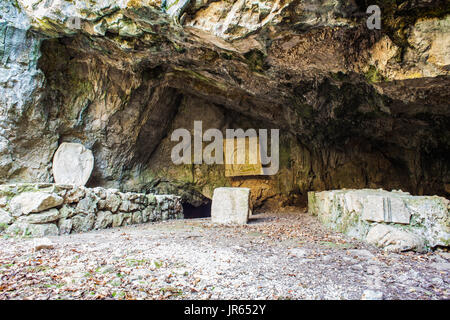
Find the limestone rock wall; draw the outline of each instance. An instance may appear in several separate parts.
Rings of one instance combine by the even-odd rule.
[[[398,191],[389,192],[379,189],[343,190],[308,192],[308,212],[315,215],[326,225],[338,231],[353,237],[364,240],[390,251],[399,251],[412,250],[421,251],[438,246],[448,247],[450,243],[450,201],[442,197],[432,196],[413,196],[406,192]]]
[[[289,202],[311,190],[324,190],[336,188],[401,188],[415,194],[450,195],[450,110],[448,106],[450,77],[448,41],[449,9],[445,0],[368,1],[254,0],[180,1],[175,18],[167,15],[161,1],[135,0],[72,1],[54,0],[2,0],[0,4],[0,183],[33,182],[54,182],[51,167],[51,159],[61,142],[77,142],[92,150],[95,160],[92,176],[86,185],[140,192],[144,190],[175,192],[194,205],[204,202],[202,196],[210,197],[215,186],[249,186],[258,204],[281,195]],[[218,128],[279,128],[284,139],[280,156],[282,168],[277,176],[254,179],[224,179],[222,168],[207,166],[178,167],[163,159],[170,153],[170,145],[163,140],[190,114],[189,120],[203,120]],[[369,30],[366,26],[366,6],[377,3],[382,11],[382,30]],[[197,106],[218,111],[217,121]],[[81,24],[74,28],[70,18],[78,18]]]
[[[0,230],[12,235],[44,236],[49,235],[67,234],[87,231],[163,220],[183,218],[183,209],[179,197],[171,195],[157,195],[137,193],[123,193],[116,189],[90,188],[79,186],[56,184],[39,183],[37,184],[17,184],[0,186]]]

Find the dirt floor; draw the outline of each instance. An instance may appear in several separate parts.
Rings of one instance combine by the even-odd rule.
[[[180,220],[131,226],[50,238],[54,242],[55,248],[33,252],[33,239],[8,237],[4,235],[0,238],[0,299],[360,299],[365,289],[383,292],[384,299],[450,299],[449,282],[450,254],[444,250],[421,254],[409,252],[400,254],[387,253],[361,242],[327,230],[313,216],[298,211],[288,213],[266,213],[254,216],[247,226],[220,226],[212,224],[209,219]]]

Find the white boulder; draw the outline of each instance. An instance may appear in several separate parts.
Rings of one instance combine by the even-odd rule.
[[[27,215],[31,213],[35,213],[47,210],[48,209],[56,207],[62,204],[64,200],[63,198],[54,193],[46,192],[24,192],[14,197],[10,202],[10,206],[13,216]]]
[[[94,159],[92,152],[81,144],[77,143],[62,143],[57,150],[53,159],[53,174],[55,182],[59,184],[69,184],[81,186],[85,185],[89,179],[93,169]]]
[[[250,198],[250,188],[234,188],[222,187],[220,188],[216,188],[213,195],[211,213],[211,220],[213,223],[230,224],[246,224],[251,213]]]
[[[387,225],[379,224],[372,227],[369,231],[367,235],[366,240],[368,243],[373,244],[384,249],[384,250],[392,252],[400,252],[410,250],[420,251],[424,251],[425,246],[424,241],[421,237],[415,234]]]
[[[369,221],[392,223],[409,224],[410,220],[411,214],[407,209],[403,200],[400,198],[386,196],[372,195],[368,195],[365,200],[364,207],[362,214],[362,219]]]

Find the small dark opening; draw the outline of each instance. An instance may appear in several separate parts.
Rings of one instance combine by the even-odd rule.
[[[184,203],[183,205],[184,217],[185,219],[202,218],[211,217],[211,201],[210,201],[206,204],[201,205],[197,207],[196,207],[188,203]]]

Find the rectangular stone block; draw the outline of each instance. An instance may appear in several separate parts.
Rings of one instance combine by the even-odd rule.
[[[407,231],[423,240],[428,248],[439,246],[449,247],[450,241],[450,201],[446,198],[435,196],[414,196],[406,192],[395,190],[390,192],[380,189],[343,189],[318,192],[308,192],[308,209],[310,213],[316,215],[320,221],[335,230],[362,240],[367,240],[369,232],[375,226],[380,225],[392,227],[399,231],[406,231],[398,224],[409,224]],[[402,241],[406,241],[403,232],[398,233],[392,233],[392,237],[380,237],[385,240],[376,243],[384,248],[396,242],[403,248]],[[419,251],[421,246],[409,246],[414,250]],[[371,232],[372,237],[374,232],[382,229],[378,228]]]
[[[362,214],[362,219],[369,221],[392,223],[409,224],[411,215],[406,208],[403,200],[398,198],[391,197],[375,196],[367,196]]]
[[[223,187],[214,189],[211,212],[211,220],[213,223],[230,224],[246,224],[251,213],[250,196],[250,188],[233,188]]]

